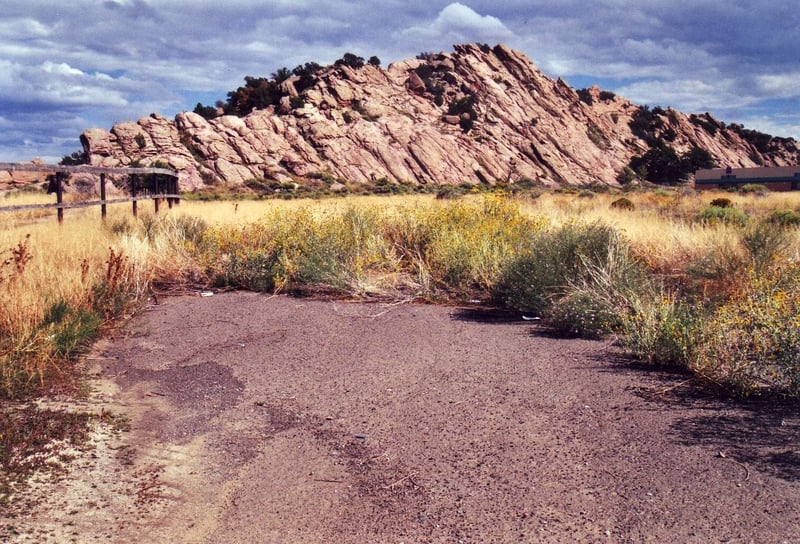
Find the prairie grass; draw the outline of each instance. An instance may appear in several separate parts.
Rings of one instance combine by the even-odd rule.
[[[209,228],[201,245],[200,257],[218,284],[260,290],[317,288],[358,295],[398,294],[434,298],[443,293],[459,296],[488,291],[497,279],[504,265],[540,226],[540,221],[524,215],[516,203],[503,196],[492,195],[478,199],[460,201],[440,201],[429,198],[401,197],[378,208],[373,199],[357,199],[300,205],[295,201],[292,208],[276,207],[256,222],[244,225],[222,224]]]
[[[758,373],[759,381],[708,364],[711,357],[724,362],[724,344],[711,351],[699,347],[713,344],[702,330],[728,327],[741,310],[763,300],[772,313],[785,317],[795,310],[781,290],[758,290],[754,279],[794,274],[800,255],[799,231],[792,218],[800,209],[799,193],[740,194],[659,190],[625,194],[633,206],[611,207],[620,194],[582,192],[578,194],[537,193],[534,198],[497,193],[438,200],[432,195],[349,197],[326,200],[288,200],[188,201],[155,217],[144,205],[135,219],[126,205],[111,206],[105,223],[96,208],[66,211],[64,225],[57,226],[53,211],[38,213],[23,212],[0,214],[0,397],[13,398],[52,384],[105,326],[134,310],[147,296],[210,285],[266,291],[329,292],[342,296],[443,301],[490,300],[521,311],[540,313],[559,333],[595,337],[614,333],[633,354],[653,364],[679,366],[718,381],[740,394],[771,388],[781,394],[798,395],[790,358],[781,359],[785,373],[776,373],[774,363]],[[703,220],[702,213],[715,198],[727,198],[745,219],[743,225]],[[800,334],[792,327],[781,329],[779,345],[795,350],[792,335]],[[13,196],[13,203],[44,199],[40,194]]]
[[[58,226],[52,209],[45,217],[32,219],[27,211],[2,214],[3,228],[0,232],[0,397],[16,398],[70,378],[71,361],[86,349],[105,325],[128,312],[152,290],[154,284],[177,275],[183,283],[198,267],[187,266],[184,239],[169,238],[177,229],[168,225],[176,220],[165,215],[160,221],[163,225],[158,236],[148,239],[144,232],[147,215],[136,221],[129,217],[130,209],[110,207],[107,223],[101,223],[99,209],[67,210],[65,222]],[[115,228],[119,224],[129,224],[129,230]]]

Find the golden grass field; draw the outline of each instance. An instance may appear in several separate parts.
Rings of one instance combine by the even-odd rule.
[[[510,265],[542,240],[536,236],[573,226],[604,225],[624,240],[625,253],[658,282],[656,291],[650,284],[647,296],[625,294],[623,288],[600,287],[600,276],[614,283],[610,262],[590,265],[580,278],[563,278],[558,289],[548,291],[548,302],[588,295],[622,302],[632,319],[612,329],[619,335],[641,334],[641,328],[662,326],[676,316],[659,316],[669,308],[703,308],[703,323],[717,319],[716,309],[732,312],[731,304],[758,296],[745,289],[756,274],[775,281],[763,288],[781,292],[781,306],[770,309],[796,316],[794,302],[778,279],[793,276],[800,253],[800,231],[791,223],[776,230],[764,227],[776,211],[795,213],[800,209],[800,193],[741,194],[660,190],[628,193],[545,193],[534,196],[471,195],[455,200],[438,200],[432,195],[347,197],[323,200],[283,200],[185,201],[169,211],[164,205],[156,217],[151,202],[139,202],[139,217],[133,219],[129,203],[110,206],[108,218],[102,222],[99,207],[65,211],[64,224],[57,224],[54,210],[0,213],[0,346],[1,396],[15,397],[47,385],[105,327],[134,310],[148,295],[214,286],[274,290],[322,285],[345,295],[445,301],[478,298],[489,300],[504,281],[506,291],[516,289],[507,273]],[[697,355],[695,347],[684,349],[685,361],[664,361],[646,350],[662,350],[662,339],[631,340],[632,351],[645,359],[690,367],[711,355]],[[714,198],[730,199],[730,207],[747,216],[747,226],[698,219]],[[771,373],[777,363],[791,369],[780,376],[779,390],[800,392],[800,364],[791,339],[787,362],[765,363]],[[728,376],[729,370],[711,369],[703,374],[721,383],[729,378],[745,392],[769,382],[760,369],[755,377]],[[19,192],[0,195],[0,206],[53,201],[52,195]],[[574,307],[555,304],[553,315],[574,319]],[[631,201],[634,209],[615,209],[611,203],[623,196]],[[652,294],[647,312],[635,307]],[[599,311],[592,305],[587,311],[596,321]]]

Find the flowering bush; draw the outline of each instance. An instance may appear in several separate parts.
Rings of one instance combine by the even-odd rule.
[[[800,397],[800,266],[793,264],[770,271],[765,277],[751,273],[739,294],[718,309],[705,325],[701,343],[692,365],[698,373],[743,395],[747,395],[764,390],[771,390],[792,397]]]

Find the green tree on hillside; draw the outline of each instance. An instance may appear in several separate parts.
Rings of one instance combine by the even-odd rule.
[[[364,58],[348,52],[344,54],[342,58],[335,61],[334,66],[340,66],[344,65],[353,68],[360,68],[364,66],[365,62]]]
[[[215,118],[217,115],[217,107],[203,105],[202,103],[198,102],[194,108],[193,112],[208,120]]]
[[[711,168],[715,166],[715,161],[707,150],[695,147],[680,156],[673,148],[660,139],[644,155],[632,157],[628,167],[633,171],[642,173],[646,180],[659,184],[670,184],[682,182],[699,169],[704,168]]]

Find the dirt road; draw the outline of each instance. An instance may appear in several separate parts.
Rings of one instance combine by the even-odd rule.
[[[701,396],[684,377],[641,370],[624,361],[609,342],[554,339],[538,334],[529,322],[463,309],[407,304],[389,305],[318,301],[229,292],[209,297],[170,298],[150,308],[90,358],[98,373],[92,403],[131,417],[131,431],[98,437],[93,449],[77,455],[69,475],[56,484],[34,484],[32,493],[48,490],[33,513],[13,521],[14,531],[5,535],[11,542],[226,543],[334,543],[690,542],[773,543],[800,542],[800,418],[796,408],[741,404]]]

